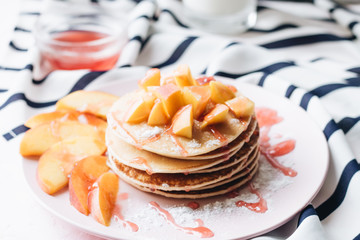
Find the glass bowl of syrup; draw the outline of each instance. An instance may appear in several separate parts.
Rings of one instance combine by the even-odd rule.
[[[88,69],[94,71],[105,71],[111,69],[116,65],[122,49],[127,39],[126,32],[126,25],[123,20],[110,15],[105,12],[98,9],[91,8],[92,11],[84,11],[83,6],[71,5],[71,11],[65,11],[60,8],[58,12],[54,11],[49,12],[41,16],[36,26],[35,34],[37,47],[40,58],[40,66],[46,66],[50,71],[55,70],[67,70]],[[78,9],[82,11],[75,11]]]

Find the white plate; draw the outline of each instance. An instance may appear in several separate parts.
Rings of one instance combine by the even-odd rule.
[[[316,196],[324,181],[328,167],[328,150],[326,141],[319,127],[311,120],[303,109],[291,103],[286,99],[275,95],[257,86],[231,81],[221,78],[222,81],[235,85],[239,90],[255,102],[257,107],[266,107],[274,109],[285,119],[270,130],[274,137],[274,141],[279,141],[290,138],[296,140],[296,147],[292,152],[279,158],[284,164],[290,166],[299,173],[295,178],[285,177],[280,171],[273,169],[262,157],[261,161],[263,168],[260,169],[260,174],[270,173],[271,179],[261,184],[256,184],[268,203],[268,211],[264,213],[255,213],[243,207],[241,208],[235,206],[235,201],[241,199],[256,200],[257,196],[249,193],[248,188],[244,188],[241,195],[234,199],[226,197],[219,197],[197,201],[202,208],[195,211],[185,206],[190,200],[174,200],[138,191],[120,180],[120,193],[128,193],[128,199],[120,201],[125,219],[136,223],[139,227],[139,232],[134,232],[113,220],[110,227],[105,227],[98,223],[90,216],[82,215],[70,205],[68,192],[65,190],[55,196],[50,196],[44,193],[39,187],[36,180],[37,160],[23,159],[23,167],[25,178],[32,191],[41,204],[58,217],[92,234],[108,238],[127,239],[197,239],[198,237],[180,231],[169,224],[153,209],[149,205],[149,201],[156,201],[162,207],[170,211],[179,225],[191,227],[195,227],[194,219],[200,218],[204,221],[204,225],[214,232],[212,239],[228,239],[253,237],[270,231],[285,223],[305,207]],[[122,80],[102,86],[97,86],[96,89],[119,95],[126,93],[137,87],[137,80]]]

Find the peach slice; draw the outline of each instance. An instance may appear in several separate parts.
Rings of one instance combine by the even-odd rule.
[[[140,88],[147,89],[147,87],[152,86],[160,86],[160,80],[161,76],[160,71],[158,68],[153,68],[149,70],[148,70],[144,78],[139,81],[138,84]]]
[[[147,98],[146,102],[142,96],[138,96],[138,98],[133,101],[130,105],[130,107],[127,111],[125,117],[125,122],[130,123],[137,124],[135,123],[140,123],[147,120],[151,110],[153,104],[152,102],[152,106]],[[156,98],[153,98],[153,103],[155,99]]]
[[[107,127],[107,122],[100,118],[95,116],[95,115],[87,113],[83,113],[78,111],[68,110],[64,110],[66,111],[57,111],[46,113],[42,113],[34,116],[29,119],[24,125],[30,128],[34,128],[42,124],[47,124],[52,122],[55,121],[65,122],[66,121],[73,121],[94,126],[98,130],[101,137],[102,138],[106,137],[105,136],[105,132]]]
[[[205,86],[193,86],[189,87],[185,87],[182,89],[183,93],[183,96],[185,104],[192,104],[193,107],[194,117],[196,120],[203,113],[210,99],[211,94],[210,89],[209,87]]]
[[[205,86],[210,85],[208,84],[212,81],[216,81],[214,77],[212,76],[202,76],[204,77],[200,77],[196,79],[195,80],[198,86],[199,85],[207,85]]]
[[[182,64],[178,66],[174,73],[175,81],[177,86],[181,87],[188,86],[193,86],[197,84],[192,76],[189,66],[185,64]]]
[[[74,167],[73,167],[69,181],[69,189],[70,203],[80,212],[86,215],[90,214],[89,213],[88,202],[88,196],[90,189],[92,185],[101,175],[109,170],[109,167],[106,165],[107,157],[103,156],[89,156],[75,163]]]
[[[225,121],[226,120],[229,109],[226,105],[222,104],[217,104],[213,110],[205,116],[203,121],[200,127],[202,129],[209,125],[220,123]]]
[[[220,82],[216,81],[212,81],[208,84],[210,85],[211,93],[211,100],[215,102],[216,103],[220,103],[222,104],[231,99],[235,97],[235,96],[234,92],[227,87],[227,86]]]
[[[38,156],[42,154],[52,145],[64,139],[71,137],[81,136],[85,136],[102,139],[104,136],[103,132],[99,132],[96,127],[87,124],[83,124],[76,122],[70,121],[62,122],[56,121],[51,122],[43,124],[29,130],[25,133],[23,138],[20,144],[20,154],[24,156]]]
[[[104,119],[106,119],[106,115],[109,109],[112,105],[118,98],[117,96],[108,93],[97,91],[90,91],[80,90],[71,93],[68,95],[60,99],[56,104],[56,109],[59,110],[66,110],[64,109],[77,110],[83,112],[91,113]]]
[[[111,218],[112,216],[112,212],[115,206],[118,191],[119,187],[119,181],[117,175],[111,172],[103,173],[93,185],[88,198],[88,203],[90,210],[91,214],[95,219],[97,221],[102,224],[106,226],[110,225]]]
[[[193,117],[193,108],[191,104],[190,104],[183,107],[177,112],[173,118],[172,126],[172,130],[175,135],[186,137],[191,139],[192,137]]]
[[[226,106],[227,105],[237,118],[241,117],[245,117],[250,116],[254,113],[254,102],[244,96],[239,96],[237,97],[232,99],[225,102]]]
[[[80,111],[66,110],[63,111],[59,110],[61,111],[56,111],[45,113],[41,113],[34,116],[30,118],[26,121],[25,126],[30,127],[28,128],[33,128],[42,124],[49,123],[56,120],[63,121],[76,121],[81,123],[88,124],[102,128],[106,128],[107,124],[103,119],[99,118],[92,114],[79,112]]]
[[[40,186],[43,191],[49,194],[54,194],[68,184],[69,175],[75,163],[85,157],[93,155],[102,155],[106,151],[106,147],[105,143],[97,138],[87,137],[77,137],[64,140],[53,145],[40,157],[37,170],[37,178]]]
[[[177,110],[183,106],[182,94],[180,88],[175,85],[171,83],[164,85],[157,89],[156,94],[159,99],[161,99],[165,112],[168,117],[168,118],[172,118],[177,111]]]
[[[172,84],[176,85],[175,77],[172,75],[165,75],[161,77],[160,82],[160,86],[163,86],[171,83]]]
[[[162,125],[168,123],[169,119],[164,110],[163,105],[160,99],[156,99],[153,107],[152,108],[148,118],[147,124],[151,126]]]

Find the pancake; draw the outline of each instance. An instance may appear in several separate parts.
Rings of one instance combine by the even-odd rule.
[[[202,173],[211,172],[226,168],[245,160],[250,155],[258,151],[259,145],[257,141],[258,141],[259,136],[257,135],[253,135],[249,143],[245,144],[243,148],[242,148],[228,160],[220,163],[216,165],[206,168],[191,172],[189,173]]]
[[[200,122],[194,120],[193,133],[193,138],[189,139],[184,137],[175,136],[168,131],[169,127],[167,126],[159,126],[153,127],[144,122],[136,124],[129,124],[122,121],[127,113],[124,109],[127,109],[133,100],[139,97],[140,91],[136,91],[125,95],[115,102],[109,111],[107,118],[109,125],[121,139],[130,144],[151,152],[164,156],[176,158],[187,158],[191,156],[195,156],[208,153],[230,143],[237,138],[240,134],[246,130],[253,116],[237,119],[232,114],[228,114],[225,121],[216,125],[216,127],[200,129]],[[226,141],[219,140],[219,135],[223,136]]]
[[[187,160],[170,158],[142,150],[140,150],[118,138],[109,128],[106,135],[106,141],[108,148],[108,153],[114,158],[116,162],[122,163],[126,165],[143,171],[147,171],[153,173],[181,173],[188,172],[190,173],[195,171],[204,172],[216,171],[210,167],[217,166],[217,170],[228,167],[247,157],[256,145],[258,140],[258,134],[253,134],[248,142],[239,150],[231,152],[227,149],[223,151],[223,156],[209,160],[193,160],[191,161]],[[240,137],[245,133],[249,134],[255,131],[252,129],[243,133]],[[231,157],[237,153],[236,161]],[[243,142],[247,141],[248,139],[244,139]]]
[[[239,172],[246,168],[246,165],[239,163],[232,166],[228,168],[208,173],[195,173],[191,174],[175,173],[171,174],[165,173],[156,173],[151,175],[144,171],[139,170],[117,162],[110,156],[109,161],[112,168],[121,178],[127,182],[145,187],[168,191],[175,191],[192,189],[196,189],[225,180],[226,179],[230,178]],[[254,154],[247,159],[248,164],[254,161],[258,162],[257,161],[256,154]]]
[[[152,193],[166,197],[172,198],[185,199],[198,199],[212,197],[225,194],[230,192],[243,186],[247,183],[253,178],[256,173],[258,169],[258,163],[248,174],[233,181],[213,188],[199,190],[189,191],[166,191],[149,188],[137,185],[132,185],[142,191]]]

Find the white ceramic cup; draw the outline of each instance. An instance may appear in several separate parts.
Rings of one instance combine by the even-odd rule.
[[[188,22],[190,26],[202,29],[206,31],[221,33],[237,33],[244,32],[255,24],[256,20],[256,12],[257,0],[182,0]]]

